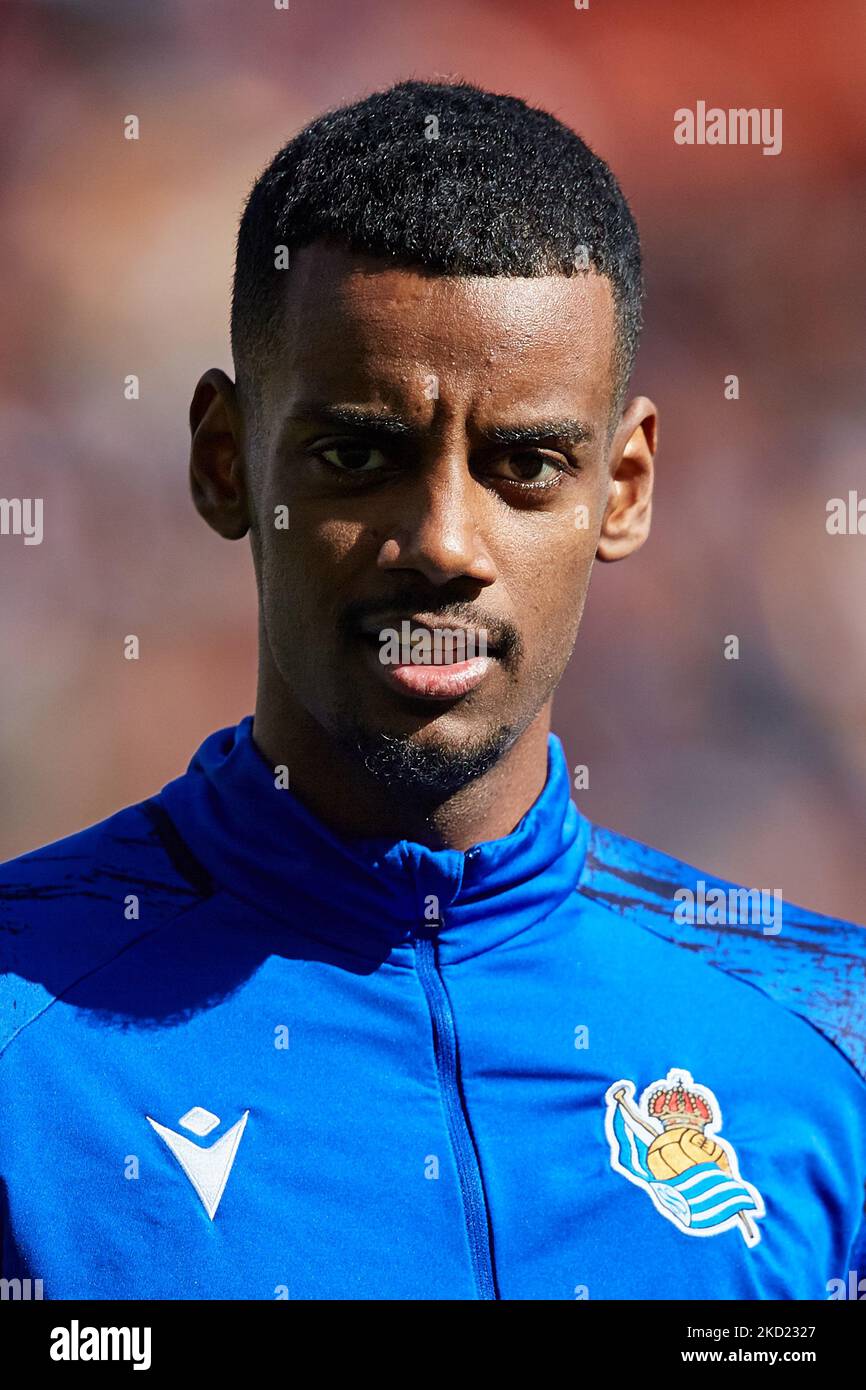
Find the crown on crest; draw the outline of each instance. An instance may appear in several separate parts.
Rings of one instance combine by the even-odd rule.
[[[705,1097],[695,1089],[685,1085],[682,1080],[676,1081],[669,1076],[668,1081],[671,1084],[658,1086],[649,1096],[647,1102],[647,1111],[650,1116],[660,1120],[666,1129],[685,1125],[700,1129],[714,1120],[712,1109]]]

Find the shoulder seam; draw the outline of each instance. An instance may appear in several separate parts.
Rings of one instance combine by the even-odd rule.
[[[709,943],[686,941],[658,928],[651,919],[660,918],[660,924],[669,920],[663,908],[671,885],[662,879],[658,879],[659,903],[642,902],[637,898],[615,904],[605,892],[594,893],[588,881],[593,876],[588,870],[592,854],[594,836],[601,834],[620,842],[625,849],[632,845],[638,851],[657,856],[673,873],[680,869],[687,876],[695,875],[723,888],[738,888],[735,882],[701,870],[662,851],[654,849],[617,832],[591,823],[588,850],[575,890],[583,900],[602,910],[617,922],[627,921],[670,945],[702,958]],[[821,1024],[789,1000],[776,997],[772,991],[748,978],[738,970],[714,959],[704,960],[704,964],[731,979],[755,989],[766,999],[789,1015],[799,1019],[825,1040],[844,1060],[854,1072],[862,1086],[866,1086],[866,1069],[860,1064],[861,1050],[857,1046],[848,1051],[839,1039],[840,1033]],[[865,927],[797,906],[786,901],[786,908],[805,914],[804,926],[828,932],[866,931]],[[628,871],[617,875],[626,882],[630,881]],[[825,944],[822,956],[829,954]]]

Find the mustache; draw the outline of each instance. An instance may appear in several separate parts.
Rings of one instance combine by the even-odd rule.
[[[368,619],[381,620],[381,627],[398,627],[402,621],[411,621],[413,615],[420,614],[439,620],[444,625],[466,628],[485,632],[488,646],[505,662],[516,663],[522,658],[524,644],[517,629],[513,624],[486,611],[473,602],[456,600],[443,602],[441,595],[437,598],[431,595],[408,591],[383,599],[356,600],[348,605],[337,622],[343,637],[357,636],[361,623]]]

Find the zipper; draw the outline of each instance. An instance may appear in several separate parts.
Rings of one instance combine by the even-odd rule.
[[[437,944],[434,937],[415,935],[413,939],[418,973],[427,1001],[433,1028],[434,1052],[439,1086],[446,1114],[449,1134],[456,1163],[478,1299],[495,1299],[499,1297],[494,1271],[489,1219],[480,1166],[471,1130],[460,1078],[455,1026],[450,1002],[439,966]]]

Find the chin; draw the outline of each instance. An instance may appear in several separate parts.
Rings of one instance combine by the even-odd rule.
[[[439,726],[444,717],[440,715],[438,720],[429,717],[426,725],[411,731],[378,729],[356,725],[338,733],[340,745],[362,762],[368,773],[377,780],[428,795],[448,796],[488,771],[517,739],[520,731],[516,726],[501,724],[474,731],[452,727],[450,732]]]

